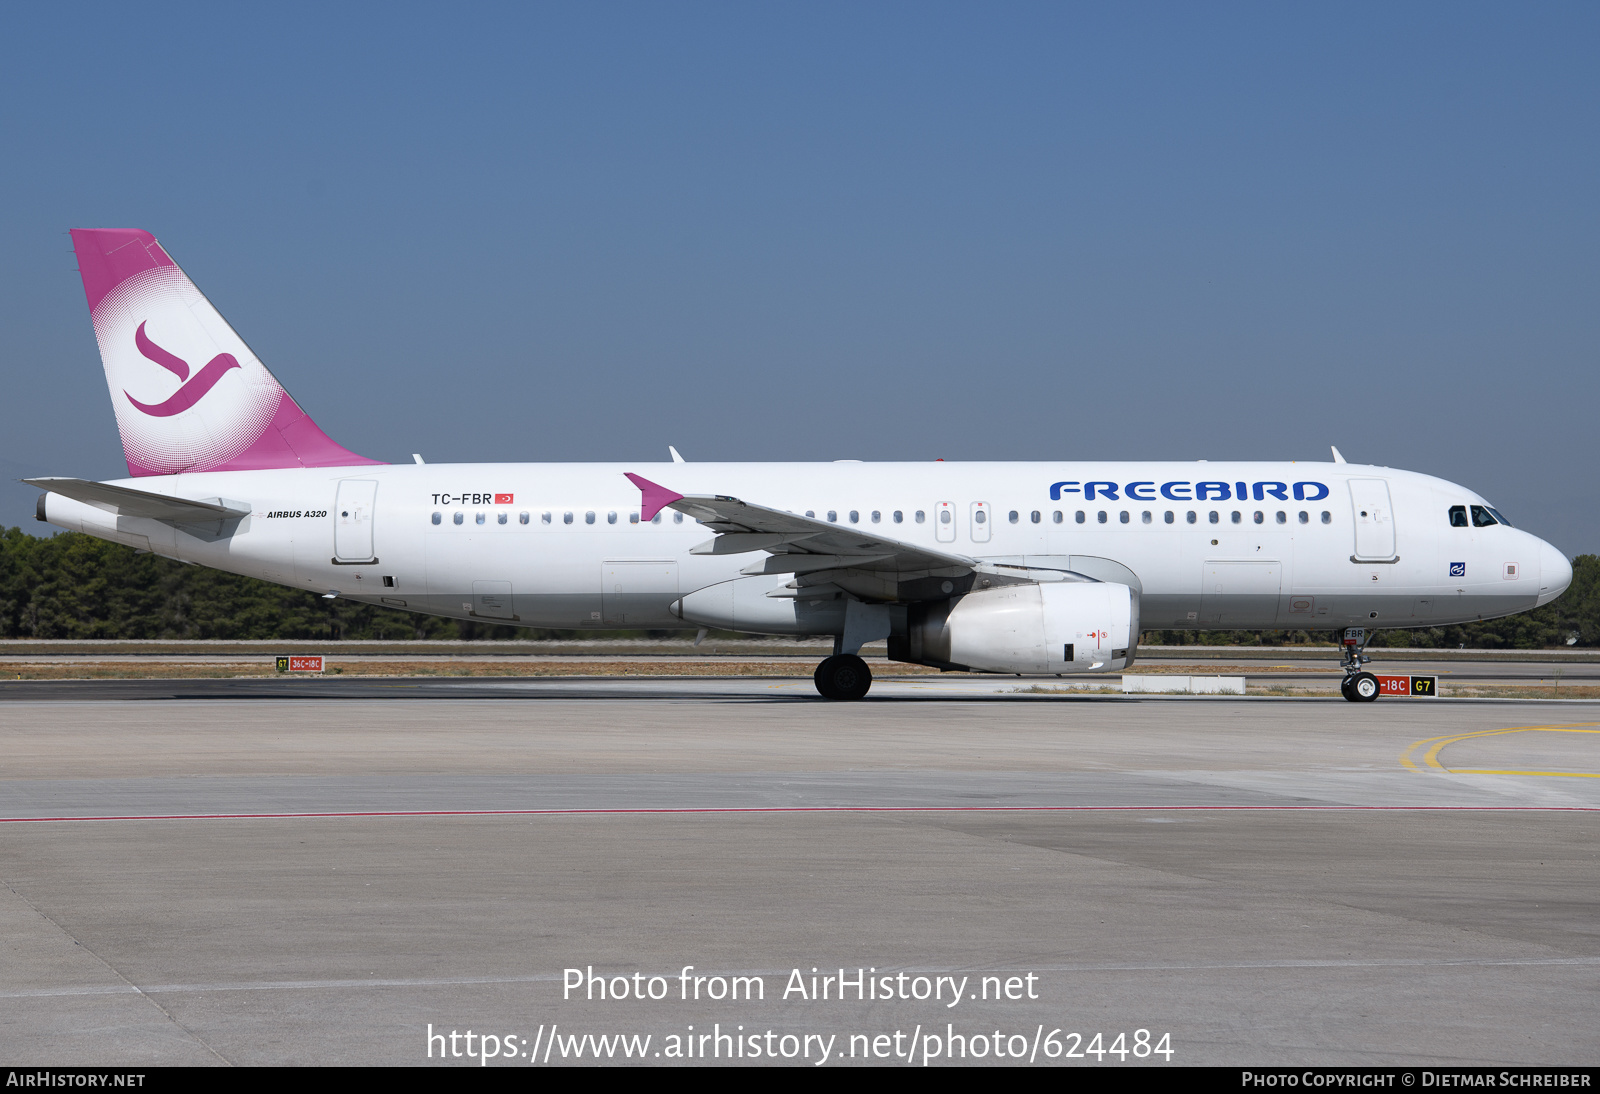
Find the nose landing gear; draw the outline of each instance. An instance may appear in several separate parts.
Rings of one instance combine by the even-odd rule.
[[[858,700],[864,698],[870,688],[872,680],[870,669],[863,659],[854,654],[837,654],[827,658],[819,664],[814,673],[815,686],[821,697],[832,700]]]
[[[1346,675],[1340,686],[1341,693],[1348,702],[1372,702],[1378,697],[1380,690],[1378,679],[1371,673],[1363,670],[1363,666],[1372,659],[1363,652],[1370,637],[1363,628],[1349,628],[1344,631],[1342,643],[1343,652],[1340,664]]]

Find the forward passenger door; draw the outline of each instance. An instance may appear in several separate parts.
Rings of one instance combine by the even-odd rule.
[[[1395,558],[1396,538],[1392,506],[1387,481],[1382,479],[1351,479],[1349,483],[1354,519],[1355,534],[1354,555],[1359,560],[1387,561]]]

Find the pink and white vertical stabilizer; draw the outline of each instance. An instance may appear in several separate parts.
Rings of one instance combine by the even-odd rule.
[[[376,464],[336,444],[318,428],[150,234],[141,230],[75,229],[71,233],[130,473],[145,476],[193,472]]]

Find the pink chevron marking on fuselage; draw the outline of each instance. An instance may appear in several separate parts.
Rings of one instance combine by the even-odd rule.
[[[233,355],[226,353],[219,354],[209,362],[189,381],[189,364],[155,344],[144,333],[145,323],[141,322],[135,334],[136,345],[142,355],[172,372],[185,382],[176,393],[163,402],[153,405],[141,403],[124,390],[124,395],[135,408],[147,415],[159,417],[171,416],[188,409],[205,396],[227,371],[241,367]]]

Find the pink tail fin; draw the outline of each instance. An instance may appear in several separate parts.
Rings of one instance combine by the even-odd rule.
[[[141,230],[75,229],[71,233],[130,471],[134,477],[200,471],[363,465],[382,463],[354,454],[327,437],[298,405],[150,234]]]

